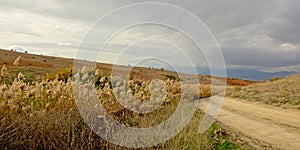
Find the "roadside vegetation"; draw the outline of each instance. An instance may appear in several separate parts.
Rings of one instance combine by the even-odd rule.
[[[85,78],[85,71],[78,72],[72,75],[70,68],[63,70],[57,70],[55,74],[50,74],[40,73],[40,78],[33,73],[40,69],[28,71],[26,68],[14,68],[5,66],[8,69],[3,69],[1,73],[0,94],[0,149],[126,149],[107,142],[93,132],[83,120],[77,108],[73,92],[72,83],[72,78],[80,77]],[[117,83],[112,82],[109,76],[105,76],[98,70],[96,70],[94,82],[97,89],[97,93],[99,100],[107,110],[110,115],[116,120],[127,126],[136,127],[149,127],[157,124],[169,118],[176,109],[181,95],[181,90],[179,81],[170,79],[165,80],[167,96],[158,109],[150,113],[144,114],[135,113],[124,108],[117,100],[112,90],[112,86]],[[203,113],[197,110],[191,121],[180,134],[162,144],[147,149],[240,149],[240,147],[230,141],[227,133],[216,125],[212,126],[209,130],[202,134],[198,133],[198,129]],[[137,101],[146,101],[152,96],[149,92],[150,81],[133,79],[128,82],[129,87],[128,91],[132,94]],[[199,85],[201,92],[200,97],[211,97],[210,86],[206,85]],[[16,73],[17,69],[24,72]]]

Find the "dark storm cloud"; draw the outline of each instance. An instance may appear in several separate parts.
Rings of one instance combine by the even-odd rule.
[[[287,67],[292,65],[296,65],[300,63],[300,50],[299,46],[300,42],[300,32],[299,28],[300,17],[299,19],[300,11],[299,7],[300,1],[242,1],[227,1],[229,0],[209,5],[211,9],[211,13],[200,13],[203,12],[210,12],[206,10],[199,11],[199,17],[202,17],[215,35],[221,46],[226,62],[228,66],[250,66],[265,69],[271,67]]]

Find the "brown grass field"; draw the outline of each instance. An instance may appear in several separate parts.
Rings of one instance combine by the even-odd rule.
[[[104,140],[91,130],[81,117],[77,108],[74,97],[70,77],[72,74],[69,68],[73,65],[73,60],[61,58],[20,53],[3,50],[0,50],[0,62],[1,68],[5,63],[7,71],[1,75],[0,88],[0,149],[128,149],[110,143]],[[131,78],[132,84],[131,89],[135,98],[141,101],[149,100],[149,80],[156,78],[163,79],[167,85],[167,98],[159,108],[151,113],[143,114],[135,113],[124,108],[118,103],[113,95],[109,85],[111,84],[109,76],[112,66],[113,65],[97,63],[97,68],[101,71],[95,78],[95,82],[98,89],[99,102],[103,104],[113,118],[118,121],[127,126],[138,127],[148,127],[156,125],[170,117],[176,108],[180,97],[180,88],[177,74],[174,72],[158,69],[143,68],[139,67],[135,68],[131,74]],[[230,134],[221,129],[215,124],[203,134],[198,133],[198,128],[204,113],[197,110],[191,121],[180,134],[161,144],[145,149],[241,149],[240,146],[230,139]],[[210,88],[209,84],[212,77],[199,75],[201,83],[199,87],[201,91],[199,97],[203,98],[211,96]],[[237,80],[231,80],[227,83],[237,84],[248,84],[243,81]],[[18,66],[13,66],[14,60],[21,55],[21,58]],[[146,85],[140,87],[136,85]]]

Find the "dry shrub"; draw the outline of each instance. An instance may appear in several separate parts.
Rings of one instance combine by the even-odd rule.
[[[211,96],[212,95],[211,90],[212,92],[211,87],[212,89],[211,85],[209,85],[201,84],[200,87],[200,98],[207,98]]]
[[[46,79],[48,81],[52,81],[56,79],[60,81],[61,81],[61,80],[66,82],[68,79],[68,78],[72,77],[72,68],[70,67],[65,69],[64,69],[57,72],[58,73],[51,74],[47,74]]]

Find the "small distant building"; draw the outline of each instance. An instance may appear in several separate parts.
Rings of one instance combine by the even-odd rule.
[[[25,51],[25,54],[28,54],[28,51]]]

